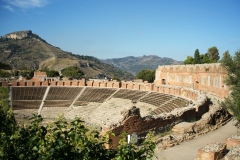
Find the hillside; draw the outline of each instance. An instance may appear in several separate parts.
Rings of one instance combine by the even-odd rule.
[[[155,55],[151,55],[147,56],[143,56],[137,57],[130,56],[122,58],[117,58],[111,59],[101,60],[102,62],[107,63],[122,70],[126,71],[134,75],[135,75],[140,71],[143,69],[154,70],[160,65],[171,65],[182,64],[182,62],[181,61],[177,61],[170,58],[165,58],[167,57],[162,58]]]
[[[80,67],[85,74],[85,78],[103,78],[107,77],[112,78],[115,76],[121,79],[126,80],[130,80],[134,78],[133,75],[112,66],[108,64],[106,64],[91,56],[75,55],[69,52],[64,51],[59,48],[52,45],[48,43],[38,35],[33,33],[29,30],[25,31],[13,32],[3,36],[1,36],[0,41],[0,61],[11,65],[14,69],[31,69],[38,70],[47,67],[47,68],[59,71],[67,67],[72,65]]]

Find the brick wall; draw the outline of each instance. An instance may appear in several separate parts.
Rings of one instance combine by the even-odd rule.
[[[159,66],[155,74],[155,79],[154,84],[162,84],[185,87],[189,87],[206,92],[212,93],[218,97],[223,98],[229,95],[229,91],[228,87],[224,84],[224,79],[227,75],[225,70],[221,67],[220,63],[215,63],[213,64],[208,64],[186,65],[179,65],[163,66]]]

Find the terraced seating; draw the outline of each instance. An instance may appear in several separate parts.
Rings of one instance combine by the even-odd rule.
[[[95,102],[102,103],[116,91],[118,89],[106,88],[98,88],[90,87],[92,88],[88,87],[90,88],[86,88],[82,94],[80,96],[77,101],[78,104],[80,102],[78,101],[87,102]]]
[[[83,88],[84,87],[50,87],[50,89],[46,98],[46,100],[74,100],[79,93],[80,93]]]
[[[12,101],[12,106],[14,110],[29,109],[36,109],[36,111],[38,110],[41,103],[41,101],[37,101],[37,100],[32,101],[26,100],[22,101],[16,100],[18,101]]]
[[[43,108],[46,107],[69,107],[71,105],[72,101],[70,100],[46,100],[45,99]]]
[[[159,106],[174,98],[174,96],[161,93],[153,92],[150,93],[141,99],[139,100],[142,102],[154,105],[155,106]]]
[[[18,100],[42,100],[43,97],[47,87],[12,87],[12,99],[13,101]]]
[[[118,92],[113,95],[113,98],[130,99],[128,100],[137,100],[142,97],[146,95],[148,92],[146,91],[132,90],[124,89],[120,89]]]
[[[177,98],[171,101],[171,103],[173,103],[179,106],[180,107],[186,107],[189,103],[189,101],[185,99],[178,97]]]

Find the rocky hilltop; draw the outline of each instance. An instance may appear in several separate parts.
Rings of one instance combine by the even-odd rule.
[[[67,67],[72,66],[76,66],[80,67],[85,74],[85,78],[104,78],[106,77],[113,78],[114,76],[124,80],[130,80],[134,78],[131,74],[121,70],[108,64],[103,63],[96,58],[95,57],[79,55],[75,55],[69,52],[64,51],[59,48],[52,45],[48,43],[38,35],[34,33],[30,30],[25,31],[13,32],[0,37],[0,61],[11,65],[14,69],[30,69],[37,70],[45,68],[56,70],[60,71]]]
[[[102,62],[107,63],[122,70],[126,71],[134,75],[135,75],[140,71],[144,69],[151,70],[155,70],[160,65],[173,65],[182,64],[182,62],[180,61],[172,60],[174,59],[164,57],[162,58],[155,55],[151,55],[147,56],[143,55],[145,56],[136,57],[130,56],[122,58],[117,58],[111,59],[101,60]]]
[[[27,30],[25,31],[20,31],[14,32],[7,34],[4,36],[2,36],[2,38],[17,39],[21,39],[27,37],[29,37],[33,35],[31,30]]]

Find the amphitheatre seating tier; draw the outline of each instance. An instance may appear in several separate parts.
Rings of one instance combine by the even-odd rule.
[[[12,99],[13,101],[18,100],[42,100],[45,92],[47,88],[48,87],[12,87]]]
[[[189,101],[180,97],[176,97],[178,98],[172,100],[171,103],[172,103],[180,107],[186,107],[189,103]]]
[[[113,88],[87,87],[70,87],[50,86],[46,99],[43,99],[43,97],[47,87],[21,87],[12,87],[12,99],[13,109],[19,110],[20,109],[38,109],[40,105],[42,100],[44,101],[43,109],[45,107],[53,108],[60,107],[69,107],[77,96],[79,96],[77,100],[74,104],[74,106],[87,106],[91,102],[103,103],[110,98],[116,98],[132,100],[137,100],[143,103],[152,105],[156,107],[151,112],[152,115],[158,115],[162,113],[167,113],[172,111],[176,108],[186,107],[189,103],[189,101],[183,98],[177,97],[176,96],[158,92],[145,91],[137,90],[121,89]]]
[[[31,101],[33,100],[29,101],[31,100],[25,100],[21,101],[17,100],[16,101],[12,101],[12,108],[15,110],[30,109],[36,109],[36,111],[38,110],[41,103],[41,101],[37,100]]]
[[[132,100],[137,100],[142,97],[146,95],[148,93],[147,91],[131,90],[125,89],[121,89],[112,96],[115,98],[127,99]]]
[[[150,93],[141,99],[139,100],[142,102],[154,105],[155,106],[159,106],[165,103],[170,100],[172,100],[175,96],[170,95],[156,92],[152,92]]]
[[[80,93],[83,88],[84,87],[50,87],[50,89],[46,98],[46,100],[74,100],[79,93]]]
[[[117,89],[109,88],[99,88],[91,87],[87,87],[84,91],[80,96],[77,101],[77,103],[82,102],[95,102],[102,103],[114,93]]]
[[[177,108],[185,107],[189,104],[188,100],[178,97],[161,93],[152,92],[150,93],[141,99],[140,100],[141,102],[145,102],[146,103],[151,104],[158,107],[158,108],[152,111],[151,114],[152,115],[156,115],[164,113],[167,113],[172,111]]]
[[[71,100],[46,100],[45,99],[43,108],[46,107],[69,107],[72,102]]]

